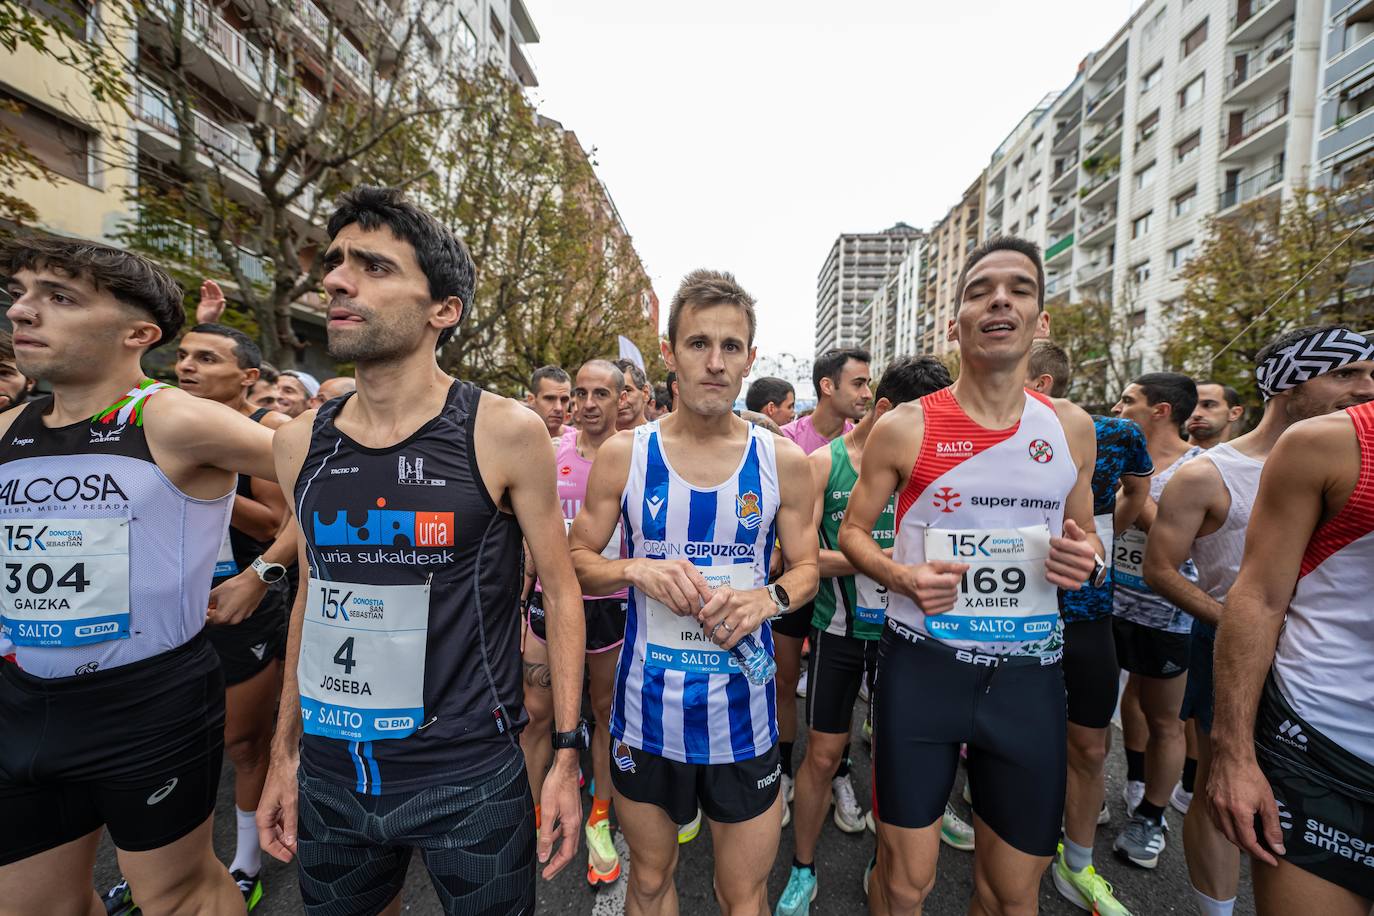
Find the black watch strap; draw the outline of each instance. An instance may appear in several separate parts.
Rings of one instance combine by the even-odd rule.
[[[554,750],[569,749],[584,750],[590,747],[590,733],[586,720],[582,718],[574,730],[566,732],[554,732],[552,738]]]

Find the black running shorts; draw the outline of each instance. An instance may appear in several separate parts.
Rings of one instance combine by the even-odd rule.
[[[222,663],[226,686],[231,687],[250,679],[265,669],[274,661],[285,658],[289,603],[285,597],[285,587],[279,589],[273,588],[252,615],[235,625],[207,625],[205,632]]]
[[[814,608],[814,602],[807,603],[791,610],[787,613],[776,616],[770,619],[771,630],[774,636],[779,635],[799,640],[807,638],[811,633]]]
[[[1120,668],[1118,664],[1111,616],[1087,620],[1067,621],[1063,627],[1064,650],[1063,672],[1067,696],[1068,722],[1087,728],[1107,728],[1114,712],[1119,688]]]
[[[773,805],[778,795],[781,773],[780,756],[776,744],[760,757],[731,763],[701,765],[682,763],[632,748],[613,737],[611,743],[613,786],[618,793],[632,801],[659,806],[679,825],[691,823],[699,808],[708,818],[719,823],[737,823],[751,820],[767,812]]]
[[[627,598],[583,598],[585,617],[586,653],[596,654],[617,649],[623,644],[627,612]],[[527,602],[528,622],[532,635],[541,642],[546,642],[546,623],[541,591],[532,591]]]
[[[360,794],[329,779],[308,774],[303,765],[299,772],[298,849],[297,860],[304,911],[310,916],[370,916],[379,912],[401,891],[413,850],[418,850],[445,914],[530,914],[535,910],[535,839],[534,811],[522,755],[511,753],[496,771],[463,782],[375,796]]]
[[[877,664],[878,640],[864,640],[813,629],[811,633],[811,650],[808,669],[808,692],[806,700],[806,713],[809,726],[816,731],[831,734],[847,734],[851,730],[854,711],[860,688],[865,678],[870,678],[870,696],[872,684],[871,680]]]
[[[1296,714],[1280,692],[1271,672],[1264,688],[1256,720],[1255,741],[1258,761],[1276,796],[1287,862],[1369,900],[1374,898],[1374,766],[1341,748]]]
[[[119,850],[138,852],[161,848],[187,835],[211,816],[217,795],[223,751],[224,683],[218,659],[203,635],[170,652],[123,666],[72,677],[47,679],[26,674],[13,663],[0,660],[0,811],[6,824],[23,827],[0,832],[0,866],[64,845],[105,826]]]
[[[1211,625],[1195,619],[1192,627],[1188,679],[1179,717],[1184,721],[1193,720],[1204,734],[1210,734],[1214,716],[1214,658],[1216,629]]]
[[[1112,621],[1118,661],[1123,669],[1138,675],[1160,679],[1172,679],[1185,673],[1188,669],[1191,639],[1190,633],[1174,633],[1145,626],[1136,622],[1113,616]]]
[[[954,649],[889,619],[880,643],[878,673],[873,698],[873,747],[875,818],[901,828],[925,828],[940,821],[953,785],[961,744],[968,744],[967,768],[975,813],[1005,841],[1031,856],[1052,856],[1056,850],[1063,810],[1066,766],[1066,712],[1064,678],[1060,661],[1026,657],[996,657]]]

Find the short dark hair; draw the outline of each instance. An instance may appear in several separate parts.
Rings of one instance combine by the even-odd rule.
[[[619,359],[612,362],[622,373],[630,377],[635,388],[642,389],[648,386],[648,379],[646,373],[639,366],[629,359]]]
[[[280,371],[273,365],[262,359],[258,364],[259,372],[259,380],[269,384],[275,384],[280,375]]]
[[[13,335],[8,331],[0,330],[0,362],[15,363],[16,359],[13,347]]]
[[[900,357],[887,367],[879,381],[875,395],[875,401],[886,398],[893,406],[917,400],[934,392],[950,386],[953,382],[948,369],[940,360],[930,355]]]
[[[817,401],[821,396],[821,380],[828,378],[834,383],[838,384],[844,368],[850,360],[871,364],[871,354],[867,350],[856,347],[830,349],[817,358],[813,365],[812,379]]]
[[[1015,236],[1004,235],[989,239],[976,247],[970,252],[958,277],[955,301],[956,307],[961,303],[968,275],[978,262],[992,254],[1001,251],[1009,251],[1021,254],[1028,258],[1035,266],[1037,285],[1037,299],[1039,308],[1043,311],[1045,302],[1045,290],[1044,269],[1039,246],[1029,240]]]
[[[202,323],[192,327],[188,333],[197,333],[217,335],[227,338],[233,343],[233,350],[240,369],[261,369],[262,355],[258,344],[242,331],[218,323]]]
[[[1215,385],[1222,388],[1224,398],[1229,408],[1234,408],[1242,406],[1240,395],[1234,388],[1222,382],[1211,380],[1196,383],[1199,387],[1206,385]]]
[[[557,384],[571,384],[571,379],[567,372],[559,366],[550,364],[541,367],[535,370],[531,377],[529,391],[537,394],[542,380],[547,379]]]
[[[331,241],[347,226],[355,223],[370,232],[385,225],[395,237],[412,245],[418,263],[428,282],[430,298],[436,302],[455,296],[463,303],[460,320],[471,311],[475,284],[475,265],[465,243],[429,213],[408,200],[400,189],[361,186],[341,196],[327,223],[327,232]],[[442,330],[436,343],[436,349],[448,342],[456,331],[456,326]]]
[[[107,292],[123,304],[147,313],[161,330],[161,337],[150,349],[157,347],[177,337],[185,323],[186,316],[182,288],[167,272],[147,258],[118,248],[79,239],[38,236],[24,236],[0,244],[0,271],[10,278],[23,269],[34,271],[48,269],[72,278],[86,280],[101,291]]]
[[[1052,379],[1050,397],[1063,398],[1067,393],[1072,377],[1071,365],[1066,351],[1059,345],[1048,340],[1041,339],[1033,341],[1028,372],[1028,377],[1035,378],[1044,375],[1050,375]]]
[[[668,333],[670,348],[675,346],[681,315],[684,308],[709,306],[721,304],[735,305],[744,311],[748,324],[748,344],[752,347],[757,323],[754,299],[739,285],[732,273],[705,269],[698,269],[686,275],[670,303],[668,322]]]
[[[751,383],[746,394],[746,409],[760,413],[767,404],[772,403],[780,406],[786,401],[789,394],[795,394],[792,384],[783,379],[772,377],[761,377]]]
[[[670,411],[672,407],[672,399],[670,390],[667,384],[665,383],[654,386],[653,393],[653,400],[656,409],[662,411]]]
[[[1196,383],[1188,376],[1174,372],[1155,372],[1142,375],[1132,381],[1141,388],[1148,405],[1153,406],[1162,402],[1171,405],[1171,420],[1180,428],[1180,432],[1195,409],[1197,401]]]

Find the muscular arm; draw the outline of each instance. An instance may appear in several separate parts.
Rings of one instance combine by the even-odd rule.
[[[813,527],[819,532],[824,521],[824,506],[832,465],[830,450],[822,447],[807,457],[811,469],[814,499]],[[853,566],[840,550],[818,546],[818,572],[820,578],[829,578],[853,575],[855,571]]]
[[[905,568],[885,553],[872,536],[872,529],[893,494],[903,487],[918,455],[923,433],[923,412],[917,403],[909,403],[895,408],[878,420],[866,443],[860,472],[839,531],[839,544],[842,552],[856,570],[893,589],[917,600],[912,583],[902,574]],[[965,564],[952,564],[964,568]]]
[[[1121,491],[1117,498],[1113,516],[1114,535],[1119,535],[1135,524],[1144,506],[1145,502],[1149,500],[1150,478],[1136,475],[1125,475],[1120,479]]]
[[[1056,546],[1076,552],[1078,548],[1068,548],[1067,542],[1085,543],[1100,558],[1104,553],[1103,543],[1094,529],[1092,479],[1096,463],[1097,444],[1094,426],[1090,415],[1080,407],[1062,399],[1056,399],[1054,405],[1069,443],[1071,453],[1077,467],[1077,478],[1066,500],[1064,513],[1065,537],[1051,539],[1052,553],[1047,568],[1053,575],[1064,575],[1066,582],[1055,582],[1062,587],[1068,587],[1067,582],[1077,576],[1074,588],[1083,583],[1092,569],[1091,555],[1088,555],[1088,569],[1080,578],[1076,561],[1060,562],[1071,558],[1058,558],[1054,556]],[[1087,537],[1081,540],[1071,535],[1070,520]]]
[[[569,531],[569,543],[577,578],[587,594],[611,594],[635,584],[633,571],[642,561],[635,559],[607,559],[599,553],[609,542],[620,515],[621,501],[629,470],[633,437],[630,431],[622,431],[603,443],[597,451],[588,478],[586,493],[580,510]]]
[[[147,400],[144,412],[144,425],[161,465],[165,454],[169,459],[166,466],[190,470],[196,468],[215,468],[272,481],[278,478],[272,447],[273,431],[220,403],[172,389],[158,392]]]
[[[1188,559],[1193,542],[1197,538],[1218,495],[1219,475],[1211,463],[1205,460],[1187,462],[1170,479],[1161,495],[1158,511],[1148,539],[1143,571],[1146,582],[1155,593],[1192,615],[1215,626],[1220,620],[1222,605],[1179,572],[1179,567]]]

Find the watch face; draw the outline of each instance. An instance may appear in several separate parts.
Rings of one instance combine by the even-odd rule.
[[[285,576],[286,572],[285,567],[279,564],[263,563],[260,568],[259,574],[262,580],[267,584],[271,584],[281,580]]]
[[[786,608],[790,608],[790,600],[788,595],[784,588],[779,584],[775,584],[773,587],[779,601]]]

